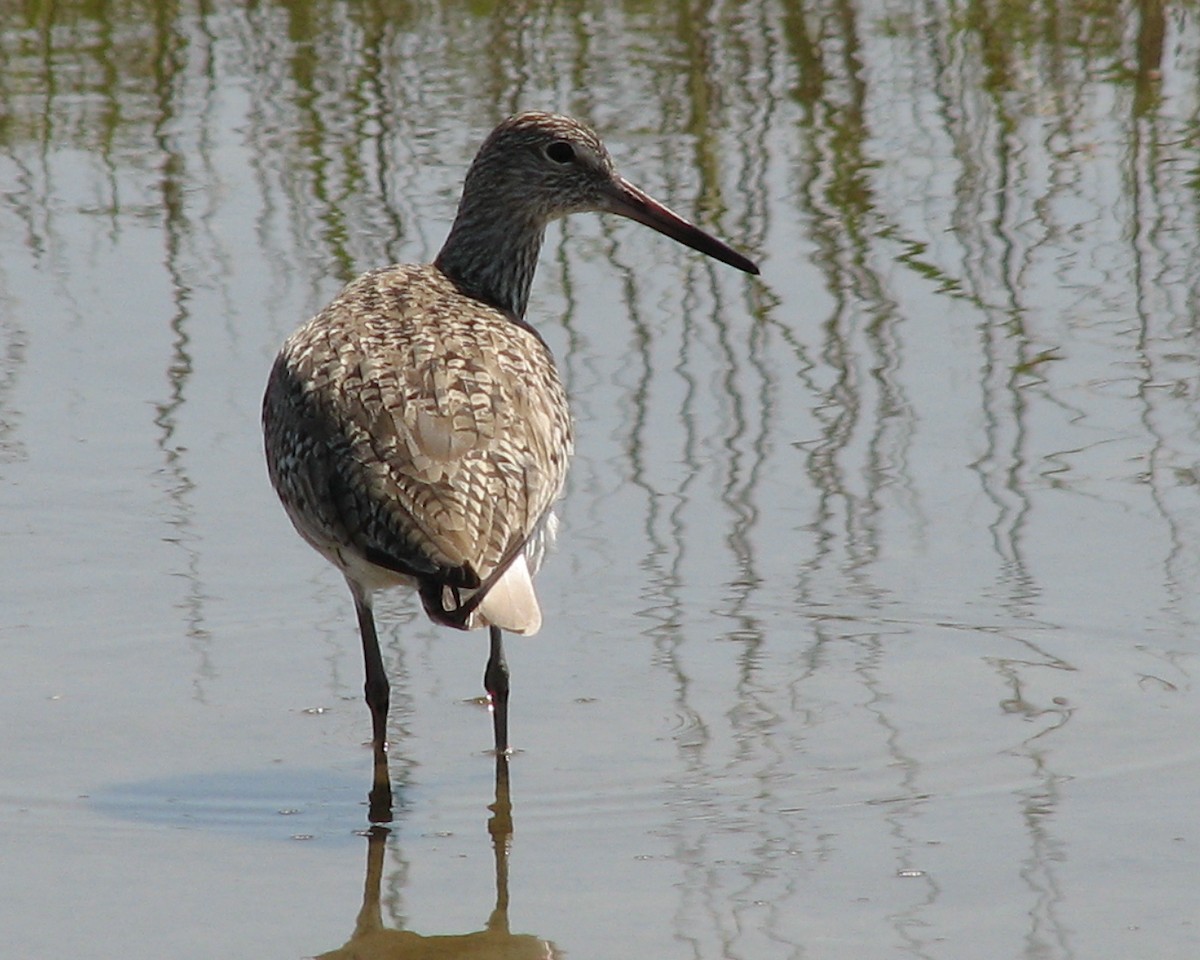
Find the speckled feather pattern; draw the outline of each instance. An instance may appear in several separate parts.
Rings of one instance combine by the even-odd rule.
[[[460,283],[464,291],[523,318],[547,222],[567,214],[601,209],[598,190],[615,176],[611,157],[595,133],[568,117],[531,113],[512,117],[498,126],[483,143],[468,171],[453,226],[435,263]],[[555,139],[570,143],[580,164],[559,169],[544,164],[542,149]]]
[[[562,489],[573,444],[567,400],[548,348],[532,330],[506,313],[465,294],[435,265],[386,267],[361,276],[284,343],[270,378],[263,412],[269,474],[300,535],[349,576],[370,589],[415,581],[469,589],[486,581],[518,552],[527,549],[536,568],[550,508]],[[423,592],[429,614],[441,622],[470,627],[429,602],[442,591]]]

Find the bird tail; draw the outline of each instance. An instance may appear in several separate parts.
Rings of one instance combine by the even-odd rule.
[[[517,634],[534,634],[540,629],[542,618],[532,581],[532,575],[523,549],[505,566],[501,568],[498,577],[495,573],[475,589],[454,585],[432,578],[421,580],[419,591],[426,612],[434,622],[466,630],[492,625]]]
[[[535,634],[540,628],[542,619],[529,568],[523,552],[513,561],[480,602],[477,611],[481,626],[486,624],[519,634]]]

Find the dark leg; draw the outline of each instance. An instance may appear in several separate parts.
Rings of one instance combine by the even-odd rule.
[[[508,716],[509,674],[503,651],[501,630],[494,626],[490,626],[490,653],[484,676],[484,686],[490,696],[494,730],[495,749],[498,755],[508,754],[508,731],[507,720]]]
[[[352,581],[350,586],[354,599],[362,641],[365,669],[364,695],[372,717],[374,765],[373,785],[369,795],[369,818],[374,823],[383,823],[392,821],[392,798],[387,760],[386,726],[389,707],[390,689],[379,647],[369,595]]]

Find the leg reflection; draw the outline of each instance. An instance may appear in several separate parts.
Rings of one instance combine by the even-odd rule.
[[[381,890],[390,828],[376,823],[366,834],[368,843],[366,875],[362,903],[351,938],[343,947],[320,955],[315,960],[413,960],[435,956],[442,960],[488,957],[509,960],[556,960],[560,955],[552,943],[532,935],[510,933],[507,913],[509,904],[508,856],[512,841],[513,825],[508,756],[498,752],[495,771],[495,795],[487,825],[493,848],[496,892],[495,903],[483,930],[462,934],[421,935],[414,931],[385,927],[381,904]]]
[[[493,813],[488,822],[488,830],[492,840],[495,866],[496,904],[488,923],[488,929],[508,932],[507,910],[508,906],[508,857],[513,831],[512,811],[510,793],[508,755],[499,751],[496,756],[495,789],[495,800],[489,808]]]

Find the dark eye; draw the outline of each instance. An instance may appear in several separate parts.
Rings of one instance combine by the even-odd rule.
[[[555,162],[561,164],[566,164],[572,162],[575,157],[575,152],[573,148],[569,143],[562,141],[557,141],[548,145],[545,150],[546,155]]]

